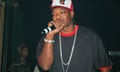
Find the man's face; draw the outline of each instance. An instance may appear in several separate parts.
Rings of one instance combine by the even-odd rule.
[[[29,48],[23,48],[20,53],[22,56],[27,57],[29,52],[28,49]]]
[[[52,11],[52,17],[53,21],[58,20],[64,21],[62,23],[66,24],[65,25],[65,27],[70,25],[72,21],[73,15],[74,17],[74,12],[69,10],[65,8],[57,7],[58,8],[54,8]]]

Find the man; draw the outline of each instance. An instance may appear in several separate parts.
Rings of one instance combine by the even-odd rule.
[[[8,70],[8,72],[31,72],[30,66],[27,64],[26,58],[28,57],[29,51],[27,45],[23,43],[20,43],[18,46],[18,51],[19,57],[15,62],[11,64]]]
[[[55,29],[46,34],[41,40],[38,46],[37,53],[37,58],[39,65],[44,71],[57,72],[98,72],[96,71],[105,72],[110,72],[111,66],[110,60],[108,58],[104,48],[101,40],[99,36],[93,31],[85,27],[79,26],[73,22],[74,12],[73,5],[71,0],[52,0],[51,8],[52,10],[52,22],[51,20],[48,24],[48,27],[54,26],[55,28]]]

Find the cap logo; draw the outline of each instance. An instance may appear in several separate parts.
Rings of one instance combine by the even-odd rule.
[[[64,4],[64,1],[66,0],[60,0],[60,3],[63,4]]]

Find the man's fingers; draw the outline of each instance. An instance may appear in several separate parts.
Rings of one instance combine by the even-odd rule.
[[[55,22],[51,21],[48,23],[48,27],[50,27],[54,25],[54,23]]]

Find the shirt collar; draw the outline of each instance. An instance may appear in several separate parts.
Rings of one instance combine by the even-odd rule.
[[[77,25],[75,25],[75,29],[71,32],[67,33],[61,32],[61,36],[65,37],[69,37],[75,35],[75,34],[78,30],[79,26]]]

